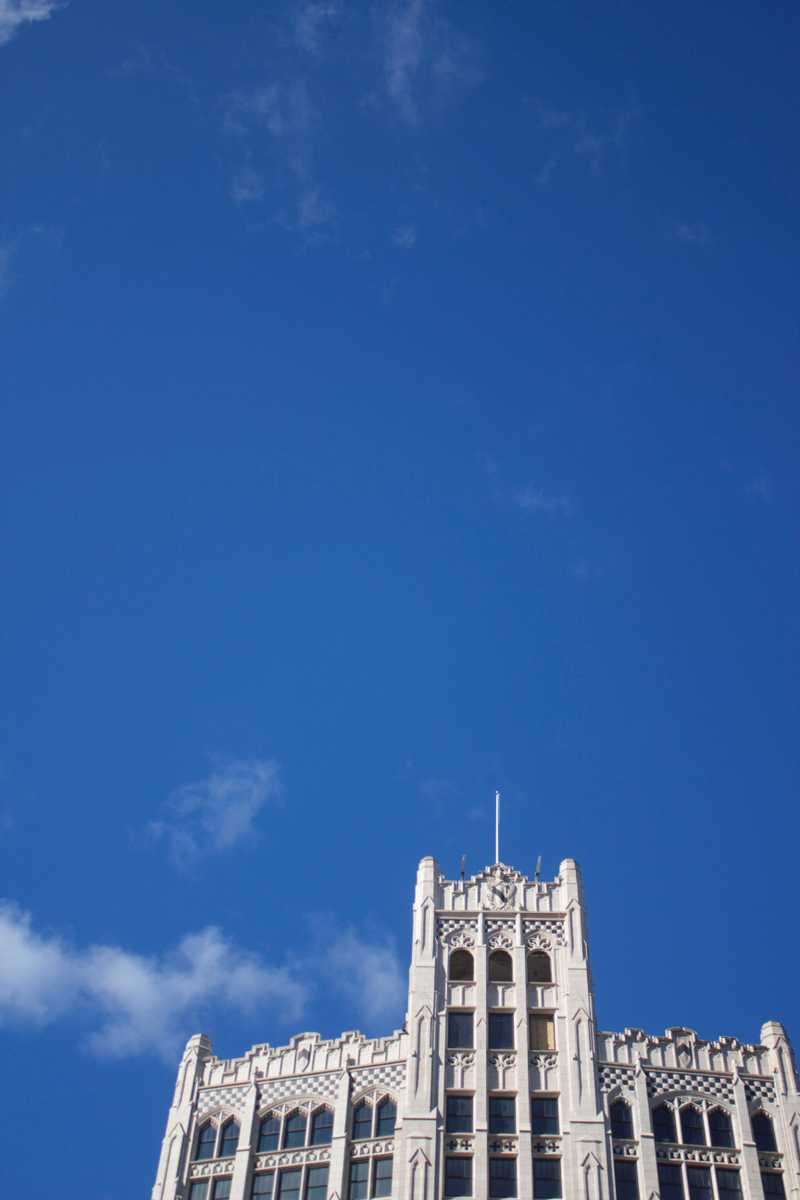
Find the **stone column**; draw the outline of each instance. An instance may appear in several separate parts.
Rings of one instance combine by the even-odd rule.
[[[258,1091],[254,1082],[249,1088],[241,1118],[239,1140],[235,1157],[231,1189],[231,1200],[247,1200],[251,1161],[256,1133],[258,1098]]]
[[[175,1200],[182,1196],[182,1184],[189,1152],[188,1140],[194,1103],[198,1085],[202,1081],[204,1067],[212,1053],[211,1041],[206,1035],[198,1034],[189,1039],[179,1066],[173,1100],[167,1118],[165,1135],[162,1144],[155,1184],[152,1193],[152,1200]]]
[[[328,1200],[342,1200],[347,1196],[350,1131],[350,1101],[351,1081],[349,1071],[346,1066],[339,1075],[334,1112],[328,1187]]]

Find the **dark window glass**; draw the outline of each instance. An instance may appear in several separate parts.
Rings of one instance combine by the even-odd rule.
[[[517,1193],[516,1180],[516,1159],[510,1158],[489,1158],[489,1195],[492,1200],[504,1200],[509,1197],[516,1197]]]
[[[682,1143],[689,1145],[706,1145],[706,1139],[702,1113],[695,1106],[690,1105],[680,1110],[680,1119],[682,1134]]]
[[[451,953],[449,960],[449,978],[451,982],[468,981],[474,981],[474,962],[472,954],[468,951],[463,949],[457,949]]]
[[[307,1169],[306,1179],[305,1200],[325,1200],[327,1192],[328,1176],[328,1166],[309,1166]]]
[[[214,1182],[213,1200],[229,1200],[231,1191],[231,1178],[219,1179]]]
[[[251,1193],[251,1197],[257,1198],[271,1197],[272,1193],[274,1177],[274,1172],[256,1173],[253,1178]]]
[[[216,1128],[210,1123],[206,1123],[199,1131],[196,1148],[195,1159],[198,1160],[209,1159],[214,1157],[216,1139]]]
[[[189,1200],[206,1200],[207,1195],[208,1183],[207,1179],[202,1181],[196,1181],[192,1182],[189,1192]]]
[[[259,1129],[258,1151],[262,1152],[267,1151],[278,1150],[280,1127],[280,1119],[272,1113],[262,1119]]]
[[[618,1099],[610,1107],[610,1120],[612,1136],[617,1138],[632,1139],[634,1135],[631,1110],[628,1104]]]
[[[712,1188],[709,1168],[688,1166],[687,1171],[687,1180],[690,1200],[712,1200]]]
[[[614,1172],[616,1200],[638,1200],[637,1167],[635,1161],[624,1161],[614,1160]]]
[[[472,1195],[472,1159],[468,1157],[445,1157],[445,1197],[451,1198],[458,1197],[468,1197]]]
[[[562,1196],[561,1173],[561,1164],[559,1159],[533,1159],[533,1193],[536,1200],[557,1200]]]
[[[305,1146],[307,1117],[304,1112],[294,1111],[288,1115],[285,1121],[283,1136],[283,1147],[288,1149]]]
[[[533,951],[527,955],[527,978],[529,983],[547,983],[552,981],[550,957],[544,951]]]
[[[516,1133],[515,1108],[515,1101],[513,1097],[499,1096],[489,1096],[488,1108],[489,1133]]]
[[[553,1016],[536,1014],[530,1017],[530,1049],[538,1051],[555,1049],[555,1028]]]
[[[234,1121],[229,1121],[223,1126],[221,1143],[220,1156],[225,1157],[234,1155],[237,1149],[240,1131],[238,1123]]]
[[[278,1187],[277,1192],[278,1200],[298,1200],[300,1194],[302,1170],[299,1168],[291,1168],[279,1171],[278,1176]]]
[[[653,1109],[652,1116],[655,1141],[677,1143],[677,1138],[673,1110],[665,1105],[660,1105]]]
[[[738,1170],[717,1167],[716,1170],[718,1189],[720,1196],[720,1200],[737,1200],[741,1195],[741,1190],[740,1175]]]
[[[659,1189],[661,1200],[683,1200],[683,1188],[681,1174],[681,1169],[678,1165],[658,1163],[657,1169],[658,1173]]]
[[[500,1013],[494,1012],[489,1014],[488,1021],[488,1045],[490,1049],[514,1049],[514,1017],[512,1013]]]
[[[310,1140],[311,1144],[316,1145],[328,1144],[332,1141],[333,1118],[333,1114],[328,1108],[320,1108],[313,1114],[311,1122],[311,1133]]]
[[[368,1190],[369,1163],[367,1159],[360,1161],[352,1161],[350,1165],[349,1182],[349,1200],[367,1200]]]
[[[756,1146],[759,1151],[777,1151],[773,1125],[769,1116],[763,1112],[754,1113],[751,1121],[753,1134]]]
[[[717,1147],[733,1147],[734,1143],[731,1118],[723,1109],[715,1108],[709,1114],[709,1124],[711,1145]]]
[[[354,1140],[360,1140],[372,1137],[372,1109],[370,1105],[363,1101],[355,1107],[353,1115],[353,1131],[352,1135]]]
[[[537,1097],[532,1099],[532,1133],[537,1134],[557,1134],[559,1130],[558,1109],[558,1100],[553,1097]]]
[[[391,1157],[379,1158],[374,1160],[374,1176],[373,1189],[372,1193],[373,1197],[385,1197],[391,1195],[392,1183],[392,1165],[393,1161]]]
[[[381,1101],[377,1109],[376,1132],[376,1136],[381,1137],[391,1136],[395,1132],[396,1116],[396,1106],[394,1102],[388,1098]]]
[[[509,982],[513,981],[513,965],[511,957],[506,951],[498,950],[492,953],[489,958],[489,978],[490,982]]]
[[[471,1133],[473,1129],[473,1096],[457,1095],[448,1095],[446,1103],[446,1131],[454,1133]]]
[[[765,1197],[775,1197],[779,1200],[785,1200],[785,1193],[782,1173],[776,1172],[761,1172],[762,1185]]]
[[[448,1016],[448,1048],[473,1048],[473,1012],[451,1011]]]

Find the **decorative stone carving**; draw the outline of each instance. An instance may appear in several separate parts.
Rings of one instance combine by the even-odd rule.
[[[465,926],[455,930],[446,936],[446,944],[452,948],[474,948],[476,940],[476,934]]]
[[[446,1148],[451,1152],[461,1152],[472,1153],[474,1146],[474,1138],[465,1135],[449,1136],[446,1141]]]
[[[302,1165],[309,1163],[322,1163],[330,1160],[330,1146],[307,1147],[289,1151],[279,1151],[256,1155],[255,1164],[257,1169],[272,1169],[277,1167]]]
[[[558,1061],[556,1052],[531,1052],[529,1055],[529,1061],[531,1066],[541,1069],[548,1069],[556,1067]]]
[[[539,1138],[533,1141],[532,1148],[534,1154],[559,1154],[561,1151],[561,1143],[560,1138],[553,1137],[551,1138]]]
[[[515,1153],[517,1148],[516,1138],[508,1137],[496,1138],[489,1142],[488,1147],[489,1151],[493,1153]]]
[[[567,943],[565,939],[564,920],[555,918],[531,918],[523,920],[523,937],[527,946],[531,949],[539,948],[551,949],[553,945],[563,946]],[[542,946],[532,944],[531,939],[536,937],[549,939],[550,945]]]
[[[514,945],[513,935],[509,932],[503,931],[498,931],[490,934],[487,943],[490,949],[496,949],[501,948],[509,951],[513,949]]]

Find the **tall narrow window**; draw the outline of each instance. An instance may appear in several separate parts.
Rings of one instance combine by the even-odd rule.
[[[332,1140],[333,1114],[330,1109],[320,1108],[312,1114],[310,1141],[312,1145],[330,1144]]]
[[[474,962],[472,954],[468,951],[463,949],[457,949],[450,953],[448,975],[451,982],[470,982],[474,980]]]
[[[505,1200],[517,1196],[516,1175],[516,1158],[489,1158],[489,1197],[493,1200]]]
[[[368,1196],[369,1174],[369,1161],[364,1159],[359,1161],[351,1161],[349,1176],[349,1200],[367,1200]]]
[[[764,1112],[758,1112],[752,1116],[751,1121],[753,1135],[757,1149],[763,1152],[773,1152],[777,1149],[772,1119]]]
[[[274,1178],[274,1171],[257,1173],[253,1177],[251,1192],[251,1197],[255,1200],[270,1200],[272,1194]]]
[[[386,1137],[390,1136],[395,1132],[396,1116],[396,1104],[389,1098],[385,1098],[379,1104],[377,1109],[376,1126],[376,1137]]]
[[[676,1143],[677,1137],[673,1110],[665,1104],[660,1104],[654,1108],[652,1112],[653,1130],[656,1141]]]
[[[309,1166],[307,1169],[305,1193],[305,1200],[325,1200],[327,1192],[328,1176],[329,1167],[325,1166]]]
[[[723,1109],[715,1108],[708,1115],[711,1145],[715,1147],[734,1147],[734,1142],[731,1118]]]
[[[532,1132],[539,1135],[559,1133],[558,1100],[554,1097],[543,1097],[535,1096],[532,1100]]]
[[[279,1144],[280,1124],[280,1120],[275,1114],[271,1113],[262,1119],[259,1127],[258,1150],[260,1152],[272,1151],[278,1149]]]
[[[702,1113],[694,1105],[689,1105],[680,1110],[680,1119],[682,1134],[682,1143],[689,1145],[706,1145],[706,1138]]]
[[[527,978],[529,983],[548,983],[552,982],[551,964],[549,955],[543,951],[536,950],[529,953],[527,957]]]
[[[393,1161],[391,1157],[384,1157],[374,1159],[374,1176],[372,1196],[377,1198],[390,1196],[392,1187],[392,1169]]]
[[[657,1167],[659,1186],[660,1200],[684,1200],[680,1165],[659,1163]]]
[[[530,1018],[530,1046],[532,1050],[538,1051],[555,1050],[555,1027],[552,1015],[534,1014]]]
[[[513,982],[513,964],[510,954],[503,950],[496,950],[490,954],[489,961],[489,982]]]
[[[560,1159],[533,1159],[533,1193],[536,1200],[558,1200],[562,1195],[561,1164]]]
[[[785,1200],[785,1192],[782,1172],[761,1172],[761,1178],[764,1195],[767,1200]]]
[[[195,1154],[195,1159],[198,1160],[210,1159],[214,1157],[216,1142],[216,1128],[210,1121],[200,1128],[198,1135]]]
[[[283,1139],[283,1148],[296,1148],[304,1146],[306,1141],[306,1132],[307,1118],[306,1113],[297,1110],[289,1114],[285,1121]]]
[[[627,1103],[621,1100],[617,1100],[610,1105],[610,1121],[612,1137],[631,1140],[634,1136],[631,1109]]]
[[[741,1200],[742,1193],[741,1188],[740,1175],[738,1170],[726,1168],[717,1167],[716,1172],[718,1191],[720,1200]]]
[[[238,1124],[235,1120],[230,1120],[223,1126],[221,1140],[220,1157],[228,1157],[234,1155],[237,1149],[239,1138],[240,1129]]]
[[[638,1194],[637,1165],[635,1161],[614,1160],[614,1173],[616,1200],[638,1200]]]
[[[189,1193],[189,1200],[207,1200],[208,1182],[206,1179],[201,1181],[193,1181],[190,1186]]]
[[[472,1197],[472,1157],[464,1157],[448,1156],[445,1160],[445,1196],[450,1200],[454,1198]]]
[[[474,1043],[473,1034],[473,1013],[464,1011],[451,1011],[448,1015],[448,1048],[473,1048]]]
[[[446,1131],[452,1133],[473,1133],[473,1097],[466,1095],[448,1095],[446,1102]]]
[[[299,1200],[301,1184],[302,1168],[290,1168],[281,1170],[278,1174],[278,1185],[277,1194],[278,1200]]]
[[[230,1200],[232,1179],[230,1178],[217,1179],[214,1183],[213,1194],[212,1200]]]
[[[490,1012],[488,1018],[488,1049],[514,1049],[514,1013],[498,1012]]]
[[[687,1166],[687,1180],[690,1200],[712,1200],[713,1195],[709,1168]]]
[[[355,1108],[353,1114],[353,1124],[352,1135],[354,1140],[362,1140],[372,1137],[372,1108],[367,1102],[362,1101]]]
[[[510,1096],[490,1096],[488,1103],[489,1132],[495,1134],[516,1133],[515,1109],[515,1098]]]

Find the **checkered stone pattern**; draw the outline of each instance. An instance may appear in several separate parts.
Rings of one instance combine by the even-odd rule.
[[[537,934],[551,937],[557,945],[565,945],[563,920],[551,919],[525,919],[523,923],[523,939],[527,938]]]
[[[244,1106],[246,1097],[251,1085],[247,1084],[225,1087],[221,1087],[200,1091],[197,1106],[197,1116],[201,1117],[213,1111],[235,1112],[240,1113]]]
[[[758,1100],[775,1103],[775,1091],[772,1079],[751,1077],[744,1079],[745,1094],[748,1101],[751,1102]]]
[[[259,1105],[268,1103],[273,1104],[283,1100],[311,1096],[335,1100],[337,1093],[339,1076],[337,1072],[332,1072],[322,1075],[294,1076],[281,1079],[263,1081],[259,1086]]]
[[[715,1076],[673,1071],[647,1070],[647,1090],[650,1097],[663,1092],[680,1092],[690,1094],[699,1094],[724,1100],[730,1104],[734,1103],[732,1080],[727,1077]]]
[[[600,1079],[601,1089],[605,1094],[618,1087],[627,1092],[631,1093],[635,1090],[634,1069],[615,1066],[601,1066],[600,1071]]]
[[[471,935],[473,946],[477,939],[477,923],[476,919],[465,918],[461,919],[457,918],[446,917],[437,919],[437,939],[443,943],[448,943],[454,934],[466,934]]]
[[[351,1071],[355,1091],[367,1088],[384,1088],[395,1091],[403,1087],[406,1077],[406,1063],[393,1063],[391,1064],[380,1064],[374,1067],[358,1068]]]

